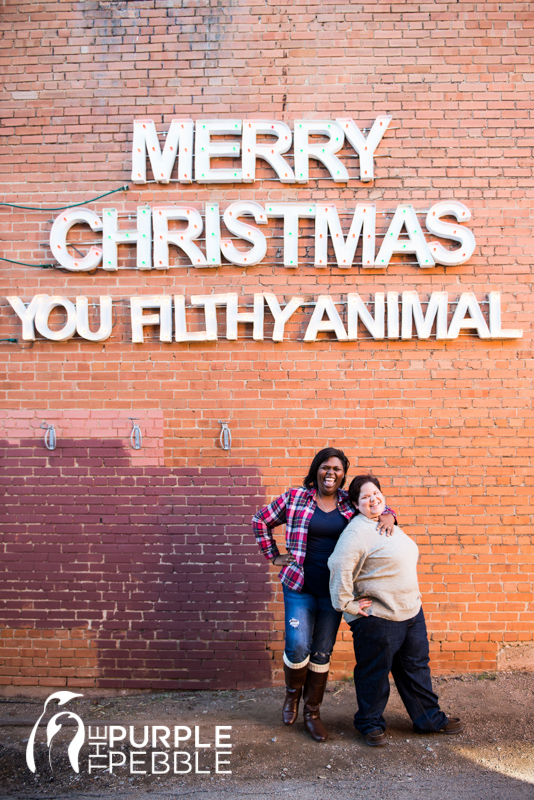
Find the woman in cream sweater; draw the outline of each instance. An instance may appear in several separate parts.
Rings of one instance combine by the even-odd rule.
[[[430,672],[428,639],[417,579],[418,548],[415,542],[396,526],[392,537],[377,536],[376,521],[386,505],[378,480],[373,475],[360,475],[353,480],[349,488],[349,498],[358,512],[342,533],[328,562],[332,605],[343,614],[352,631],[356,663],[354,676],[358,707],[353,723],[371,747],[387,744],[383,713],[389,697],[389,675],[391,671],[400,695],[411,719],[416,733],[441,732],[448,734],[460,733],[463,727],[459,719],[447,717],[440,709],[437,695],[433,692]]]

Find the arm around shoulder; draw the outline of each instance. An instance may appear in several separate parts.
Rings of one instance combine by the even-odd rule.
[[[348,532],[346,527],[328,561],[328,566],[330,570],[330,580],[329,585],[332,605],[336,610],[355,615],[361,613],[359,602],[355,600],[354,583],[361,569],[362,554],[359,548],[355,545],[353,537],[344,535]]]

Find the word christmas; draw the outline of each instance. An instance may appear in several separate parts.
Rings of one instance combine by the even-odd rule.
[[[205,204],[205,226],[199,210],[187,206],[137,207],[137,226],[128,230],[118,228],[118,214],[115,208],[104,209],[102,219],[93,211],[81,208],[71,209],[57,217],[51,229],[50,246],[58,262],[66,269],[72,271],[94,270],[102,263],[103,270],[114,271],[118,270],[118,244],[136,245],[136,267],[141,270],[170,268],[170,246],[178,247],[195,267],[220,267],[223,259],[238,266],[255,266],[263,260],[267,252],[267,238],[260,228],[240,218],[251,217],[259,225],[266,225],[270,218],[283,218],[283,262],[286,267],[298,267],[299,223],[306,218],[314,218],[314,267],[325,268],[328,264],[328,242],[330,236],[338,268],[352,267],[360,239],[362,246],[361,264],[365,268],[386,269],[394,253],[414,254],[420,267],[431,268],[438,264],[453,266],[463,264],[473,254],[476,244],[473,232],[461,224],[470,220],[472,214],[463,203],[451,200],[439,202],[431,207],[426,216],[426,228],[430,233],[460,245],[451,251],[436,240],[427,242],[414,208],[409,204],[401,204],[397,208],[376,256],[376,207],[372,204],[357,204],[347,236],[343,234],[337,209],[334,204],[296,203],[272,203],[265,206],[253,201],[234,202],[225,209],[222,218],[228,231],[239,239],[252,244],[252,248],[246,251],[238,250],[231,239],[222,238],[218,204]],[[92,247],[85,257],[69,254],[67,240],[70,229],[81,222],[87,224],[96,232],[102,231],[102,247]],[[187,225],[177,230],[169,230],[169,221],[184,221]],[[204,231],[205,253],[195,243]],[[443,220],[445,216],[454,217],[455,222]]]

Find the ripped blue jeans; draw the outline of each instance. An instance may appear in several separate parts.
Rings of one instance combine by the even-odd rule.
[[[333,608],[329,597],[317,597],[308,593],[290,590],[284,584],[283,588],[285,617],[285,642],[284,663],[293,668],[299,668],[308,663],[324,666],[329,664],[331,653],[333,649],[342,614]]]

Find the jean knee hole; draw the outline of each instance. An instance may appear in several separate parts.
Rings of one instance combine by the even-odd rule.
[[[323,663],[328,663],[330,659],[331,653],[321,652],[313,652],[310,657],[313,660],[317,660],[314,662],[320,664]]]
[[[298,628],[300,624],[299,622],[300,621],[295,618],[291,618],[289,621],[289,625],[293,628]]]

